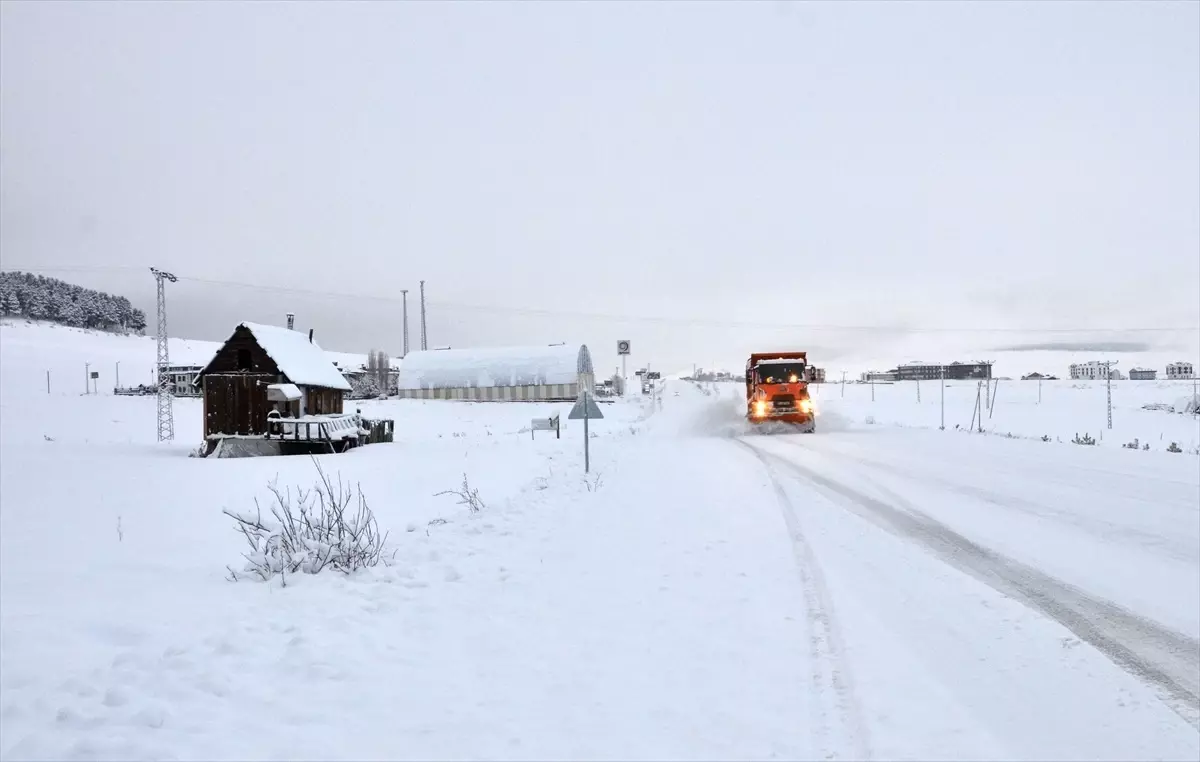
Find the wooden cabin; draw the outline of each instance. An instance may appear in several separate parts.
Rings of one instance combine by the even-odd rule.
[[[223,437],[267,434],[269,430],[268,415],[273,411],[284,417],[298,418],[304,416],[338,414],[343,413],[343,395],[351,390],[350,385],[323,350],[313,341],[312,332],[305,333],[274,326],[242,322],[197,376],[195,383],[202,387],[204,426],[204,436],[210,443]]]

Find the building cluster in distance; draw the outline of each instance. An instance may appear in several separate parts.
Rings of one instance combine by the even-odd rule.
[[[1089,361],[1085,363],[1074,363],[1069,366],[1070,378],[1074,380],[1104,380],[1110,378],[1114,380],[1123,380],[1127,377],[1118,369],[1100,361]],[[1168,363],[1165,376],[1167,380],[1182,380],[1194,378],[1195,372],[1194,367],[1190,362],[1182,362]],[[1139,367],[1129,369],[1128,380],[1157,380],[1157,370]]]
[[[943,378],[950,380],[991,379],[992,362],[977,362],[971,363],[953,362],[947,365],[911,362],[887,371],[868,371],[860,374],[860,380],[866,382],[878,382],[936,380]]]
[[[911,362],[886,371],[867,371],[860,374],[860,381],[882,383],[901,381],[937,380],[943,378],[951,380],[993,379],[991,362],[977,362],[971,363],[955,362],[945,365]],[[1117,368],[1101,361],[1082,362],[1069,365],[1069,378],[1075,380],[1125,380],[1127,376]],[[1186,361],[1167,364],[1165,376],[1166,380],[1179,380],[1195,378],[1195,367]],[[1158,370],[1136,367],[1128,372],[1128,380],[1156,380]],[[1021,380],[1057,380],[1055,376],[1034,372],[1021,376]]]

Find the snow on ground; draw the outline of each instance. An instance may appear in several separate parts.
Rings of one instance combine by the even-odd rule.
[[[1169,411],[1192,397],[1193,381],[1117,381],[1112,383],[1113,429],[1107,430],[1107,385],[1096,381],[1042,381],[1039,401],[1039,384],[1035,381],[993,381],[997,397],[991,412],[983,404],[983,430],[990,434],[1034,438],[1047,437],[1069,443],[1077,435],[1089,434],[1102,447],[1119,447],[1137,438],[1140,444],[1149,444],[1152,450],[1165,450],[1174,440],[1181,449],[1195,451],[1200,447],[1200,418]],[[936,429],[942,424],[942,404],[937,381],[919,383],[913,382],[882,384],[826,384],[812,386],[823,411],[840,415],[844,423]],[[945,429],[970,430],[976,402],[977,384],[972,381],[949,381],[945,391]],[[1144,409],[1148,405],[1156,405],[1167,409]]]
[[[245,509],[270,496],[266,484],[309,485],[316,476],[309,458],[198,459],[186,457],[200,439],[199,402],[176,401],[177,443],[154,443],[154,399],[52,393],[26,381],[39,368],[81,365],[82,354],[117,357],[107,337],[44,339],[5,328],[0,343],[0,759],[547,759],[580,758],[1196,759],[1200,752],[1200,590],[1200,458],[938,431],[902,406],[820,392],[820,430],[812,435],[756,436],[745,431],[739,386],[670,382],[659,406],[635,399],[603,406],[605,420],[592,423],[592,475],[582,475],[582,431],[563,405],[410,401],[350,403],[397,421],[397,442],[320,458],[325,470],[361,485],[397,553],[392,564],[351,576],[290,577],[288,584],[225,581],[225,564],[237,564],[242,543],[221,508]],[[487,505],[477,515],[436,492],[457,487],[465,471]],[[563,412],[564,436],[528,432],[529,418]]]

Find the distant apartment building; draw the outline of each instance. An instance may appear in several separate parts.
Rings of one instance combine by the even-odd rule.
[[[948,365],[932,364],[917,362],[912,362],[901,365],[888,373],[894,374],[895,380],[907,381],[936,380],[943,377],[948,380],[986,379],[992,378],[992,364],[984,362],[970,363],[953,362]]]
[[[826,369],[810,366],[809,369],[809,382],[814,383],[824,383],[826,379]]]
[[[196,378],[203,366],[185,365],[172,365],[165,368],[165,374],[168,378],[168,385],[173,396],[192,397],[201,396],[201,392],[194,384]]]
[[[1166,379],[1173,380],[1192,379],[1195,373],[1193,365],[1187,362],[1177,362],[1166,365]]]
[[[1129,373],[1129,380],[1156,380],[1157,371],[1153,369],[1139,368],[1132,368]]]
[[[1032,380],[1057,380],[1056,376],[1043,374],[1039,372],[1032,372],[1021,377],[1021,380],[1025,381]]]
[[[1089,361],[1085,363],[1074,363],[1069,366],[1070,378],[1074,380],[1104,380],[1109,378],[1109,367],[1106,363],[1098,361]],[[1119,372],[1114,369],[1111,378],[1115,380],[1121,378]]]
[[[865,382],[892,382],[898,379],[895,371],[868,371],[860,374],[860,381]]]

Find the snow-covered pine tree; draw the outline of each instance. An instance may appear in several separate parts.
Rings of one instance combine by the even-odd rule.
[[[20,303],[20,314],[35,320],[41,320],[46,318],[48,311],[48,300],[44,288],[38,287],[27,287],[22,291],[17,291]]]
[[[114,330],[121,325],[120,310],[115,300],[111,297],[104,302],[102,313],[102,319],[106,330]]]
[[[86,321],[86,314],[84,309],[79,301],[64,298],[63,305],[60,310],[59,317],[61,321],[68,325],[79,327],[84,326]]]
[[[6,316],[12,316],[21,314],[21,305],[14,288],[5,288],[0,294],[0,313]]]

